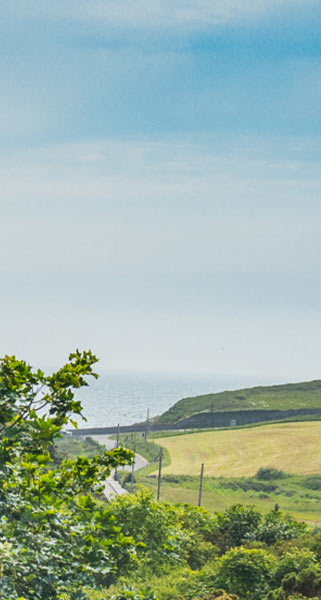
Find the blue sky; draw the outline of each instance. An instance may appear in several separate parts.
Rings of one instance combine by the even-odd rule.
[[[48,1],[13,0],[1,3],[0,60],[0,163],[2,235],[0,240],[2,292],[0,353],[15,353],[34,363],[58,365],[74,347],[90,347],[100,356],[102,368],[119,369],[236,373],[278,379],[319,378],[321,214],[321,79],[320,2],[287,0],[171,1],[136,0]]]

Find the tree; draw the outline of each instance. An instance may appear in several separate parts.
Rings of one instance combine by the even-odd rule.
[[[249,549],[242,547],[238,548],[233,548],[226,553],[220,560],[219,568],[217,574],[217,583],[229,592],[239,595],[242,598],[247,598],[255,600],[263,595],[271,578],[271,572],[275,559],[264,550],[260,549]]]
[[[98,359],[89,351],[81,352],[77,350],[63,367],[51,375],[46,375],[40,370],[35,371],[27,363],[12,356],[6,356],[0,360],[0,599],[56,600],[68,592],[71,599],[83,599],[81,588],[86,584],[107,585],[122,566],[130,560],[135,548],[134,540],[129,536],[124,536],[115,524],[111,512],[94,501],[93,495],[102,491],[102,482],[117,465],[130,463],[133,455],[130,451],[121,448],[90,458],[78,457],[75,461],[65,460],[59,465],[53,465],[51,450],[56,439],[61,436],[62,427],[72,422],[72,416],[82,414],[81,404],[74,396],[74,390],[87,385],[86,376],[98,377],[92,368]]]
[[[238,504],[230,506],[224,513],[216,513],[216,525],[213,530],[212,537],[212,541],[218,545],[223,552],[232,547],[241,545],[247,540],[252,533],[256,532],[262,519],[262,515],[251,506],[245,506]]]

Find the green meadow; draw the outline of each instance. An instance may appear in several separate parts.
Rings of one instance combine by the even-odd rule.
[[[277,409],[281,410],[311,408],[321,408],[321,380],[315,381],[281,385],[263,386],[223,392],[181,399],[157,419],[157,423],[173,423],[197,413],[213,411],[215,412],[239,410],[260,410]]]

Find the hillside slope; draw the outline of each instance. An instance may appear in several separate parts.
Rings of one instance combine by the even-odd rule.
[[[286,410],[291,409],[314,408],[321,408],[321,380],[315,380],[315,381],[281,385],[266,386],[262,386],[231,391],[227,391],[182,399],[175,404],[157,419],[157,424],[166,423],[174,423],[197,413],[204,412],[210,412],[213,406],[213,412],[244,410],[264,409],[262,410],[274,409]]]

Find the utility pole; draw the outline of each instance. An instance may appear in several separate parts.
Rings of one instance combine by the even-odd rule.
[[[135,455],[136,445],[134,445],[134,459],[132,464],[131,479],[131,492],[133,492],[134,475],[135,463],[136,458]]]
[[[159,458],[159,462],[158,477],[157,496],[157,501],[159,501],[160,497],[161,478],[162,462],[162,449],[160,449]]]
[[[214,405],[212,400],[211,405],[211,428],[213,428],[213,421],[214,423],[213,419]]]
[[[146,441],[147,441],[147,437],[149,432],[149,424],[150,414],[150,410],[148,407],[147,412],[146,425],[145,440]]]
[[[116,444],[115,448],[118,448],[119,446],[119,425],[118,423],[117,430]],[[117,468],[116,466],[114,473],[114,480],[117,480]]]
[[[204,464],[201,465],[200,481],[199,490],[198,504],[199,508],[201,506],[202,498],[203,482],[204,468]]]

